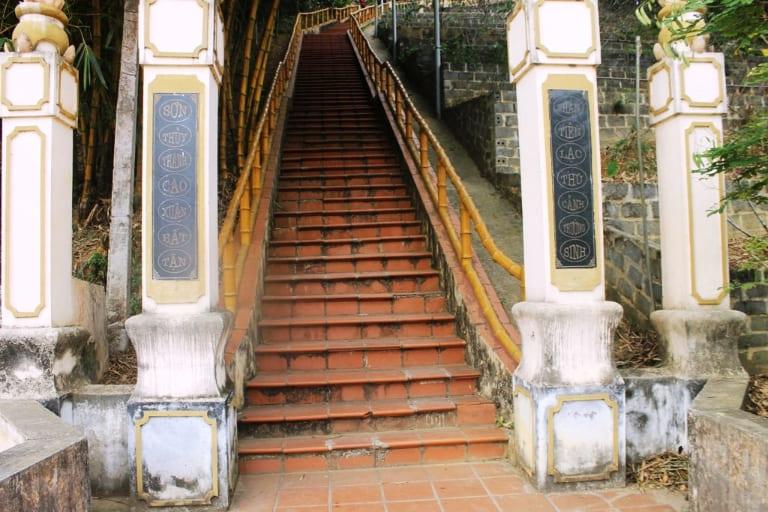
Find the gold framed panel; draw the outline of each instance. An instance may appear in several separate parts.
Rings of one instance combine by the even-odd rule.
[[[201,44],[190,52],[165,52],[158,49],[151,40],[151,34],[150,13],[152,5],[162,0],[147,0],[144,15],[145,30],[144,35],[144,47],[152,52],[154,57],[165,58],[198,58],[201,52],[208,49],[209,45],[209,28],[210,4],[204,0],[195,0],[198,5],[203,9],[202,36]]]
[[[526,48],[520,61],[513,67],[511,67],[509,61],[508,64],[510,80],[529,62],[530,51],[528,47],[529,28],[529,23],[524,2],[517,2],[513,10],[507,18],[507,31],[509,26],[516,16],[522,15],[525,33]],[[507,36],[507,41],[509,40]]]
[[[515,397],[518,394],[525,396],[529,401],[531,409],[531,417],[532,421],[531,430],[531,447],[533,455],[533,463],[534,467],[527,467],[522,457],[518,456],[518,462],[525,473],[531,477],[534,475],[537,455],[536,450],[537,445],[536,440],[536,408],[530,391],[522,386],[518,385],[514,387],[513,396],[513,402]]]
[[[10,111],[39,110],[50,101],[50,68],[49,64],[43,57],[37,56],[16,56],[10,58],[3,63],[0,72],[3,75],[0,78],[0,102]],[[39,64],[43,70],[43,96],[36,104],[22,105],[15,104],[7,98],[7,71],[15,64],[30,64],[33,63]]]
[[[685,131],[686,179],[689,241],[691,294],[699,305],[720,305],[729,294],[726,287],[729,282],[727,240],[726,215],[720,214],[720,232],[721,268],[721,277],[723,285],[721,292],[716,296],[707,298],[702,295],[696,285],[695,235],[693,221],[693,200],[692,181],[694,177],[692,161],[694,156],[691,145],[691,136],[696,129],[709,129],[717,145],[722,143],[722,132],[713,122],[692,122]],[[721,201],[725,191],[725,183],[724,178],[721,173],[718,177],[719,197]]]
[[[30,311],[22,311],[15,307],[10,292],[10,271],[13,265],[12,259],[8,247],[12,237],[12,230],[11,205],[15,199],[24,200],[24,198],[14,198],[10,193],[6,194],[2,224],[2,235],[3,253],[6,258],[3,275],[3,303],[15,318],[37,318],[46,306],[46,283],[45,262],[47,253],[45,244],[46,232],[46,135],[36,126],[19,126],[6,136],[4,143],[6,148],[5,152],[3,189],[9,192],[9,180],[11,172],[22,172],[22,170],[12,168],[10,161],[11,143],[19,135],[25,133],[33,133],[38,136],[40,143],[39,167],[40,179],[40,248],[39,262],[40,284],[38,304]]]
[[[547,426],[548,433],[547,456],[548,474],[554,477],[555,482],[562,483],[581,482],[603,480],[609,479],[611,473],[618,471],[619,467],[619,416],[618,403],[606,393],[597,393],[593,394],[559,395],[555,404],[549,408]],[[556,470],[554,456],[554,416],[561,411],[566,402],[581,402],[602,401],[611,409],[613,422],[613,451],[611,464],[601,473],[577,475],[563,475]]]
[[[77,93],[75,96],[75,112],[68,111],[62,102],[62,77],[64,73],[69,73],[74,79],[76,90],[77,92],[78,81],[79,75],[77,69],[62,60],[59,65],[59,74],[57,80],[57,91],[56,95],[58,108],[63,116],[75,122],[77,121],[79,106],[79,97]]]
[[[599,33],[596,7],[592,0],[538,0],[533,7],[533,13],[535,40],[535,46],[537,50],[542,52],[547,58],[566,58],[587,59],[599,48]],[[540,9],[543,4],[559,2],[562,3],[572,3],[575,1],[583,3],[589,9],[592,20],[592,41],[591,45],[586,51],[570,53],[562,52],[554,52],[548,49],[543,43],[541,39],[540,14]]]
[[[601,284],[603,268],[603,236],[602,229],[597,229],[601,215],[601,205],[597,200],[600,196],[601,179],[600,170],[598,129],[597,122],[598,118],[595,99],[597,86],[585,76],[576,74],[550,74],[542,84],[541,95],[544,117],[544,151],[547,169],[547,193],[550,205],[546,210],[548,217],[550,248],[550,275],[552,284],[561,291],[591,291]],[[552,89],[579,90],[587,92],[592,148],[592,163],[591,170],[593,201],[593,214],[596,264],[594,268],[575,268],[557,269],[556,264],[556,247],[554,191],[553,160],[551,144],[551,129],[548,93]]]
[[[142,411],[142,417],[134,422],[135,445],[137,494],[139,498],[144,500],[152,507],[170,506],[201,505],[209,504],[213,498],[219,496],[218,457],[218,427],[215,419],[210,418],[207,410],[193,410],[183,411],[177,410],[175,411]],[[143,491],[143,456],[142,429],[152,418],[177,418],[180,417],[198,417],[211,427],[211,465],[212,485],[211,489],[204,497],[185,500],[153,500],[152,496]]]
[[[672,70],[666,61],[662,61],[655,64],[649,68],[648,73],[649,99],[651,95],[651,89],[654,77],[663,71],[667,71],[669,79],[667,81],[668,96],[662,108],[654,109],[649,100],[649,108],[652,115],[657,116],[669,110],[670,107],[674,100],[674,96],[672,82],[673,75],[672,74]]]
[[[205,218],[206,214],[204,170],[207,157],[205,146],[205,135],[207,131],[205,99],[206,85],[195,75],[158,75],[147,87],[147,102],[145,119],[144,142],[146,148],[144,158],[143,206],[145,210],[147,229],[141,230],[145,243],[144,271],[147,285],[146,295],[159,304],[194,303],[206,294],[205,283],[208,262],[205,257]],[[198,137],[197,146],[198,158],[196,171],[198,212],[197,211],[198,279],[181,281],[165,280],[154,280],[153,275],[153,240],[152,233],[154,206],[151,192],[154,181],[154,163],[153,152],[154,130],[154,111],[153,98],[155,93],[195,93],[199,94],[198,109]]]
[[[686,102],[689,107],[698,108],[718,108],[725,100],[725,89],[723,68],[719,61],[714,57],[690,57],[687,63],[681,63],[680,68],[681,90],[681,98]],[[710,63],[718,70],[718,96],[714,101],[708,102],[697,102],[688,96],[687,91],[685,77],[685,67],[689,67],[690,63]]]

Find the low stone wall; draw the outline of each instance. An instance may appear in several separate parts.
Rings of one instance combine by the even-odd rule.
[[[35,511],[58,512],[77,512],[89,510],[90,492],[87,470],[87,446],[85,436],[34,401],[9,401],[0,401],[0,422],[10,424],[23,440],[0,453],[0,508],[5,512],[26,512]]]
[[[711,379],[692,404],[688,417],[690,460],[689,479],[691,512],[723,511],[756,512],[768,511],[768,488],[765,484],[768,474],[768,419],[741,410],[748,379]]]

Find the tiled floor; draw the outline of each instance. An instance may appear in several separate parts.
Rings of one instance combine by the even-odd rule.
[[[683,495],[660,491],[643,491],[635,487],[617,490],[581,493],[545,494],[537,493],[525,480],[517,468],[501,462],[440,465],[268,475],[244,475],[240,479],[231,510],[239,512],[267,512],[284,511],[307,512],[331,511],[390,512],[470,512],[501,511],[505,512],[610,511],[642,512],[685,511],[686,503]]]

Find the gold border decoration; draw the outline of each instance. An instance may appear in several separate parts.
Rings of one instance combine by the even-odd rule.
[[[207,410],[187,411],[151,411],[143,410],[141,419],[135,420],[134,427],[135,438],[136,476],[137,493],[139,498],[144,500],[152,507],[168,506],[201,505],[209,504],[213,498],[219,496],[218,451],[218,429],[216,420],[210,417]],[[211,427],[211,471],[212,489],[202,498],[183,500],[153,500],[151,495],[143,491],[142,427],[148,423],[152,418],[176,418],[179,417],[198,417]]]
[[[666,61],[661,61],[651,66],[648,70],[649,107],[652,115],[657,116],[669,110],[670,106],[674,100],[674,95],[672,82],[674,73]],[[650,102],[650,98],[652,95],[652,86],[654,77],[664,70],[667,70],[668,78],[667,82],[668,94],[667,99],[664,105],[658,109],[654,109]]]
[[[595,4],[590,0],[538,0],[533,7],[534,30],[535,36],[535,48],[540,51],[548,58],[554,59],[563,58],[588,59],[599,47],[599,39],[597,14]],[[539,11],[541,6],[546,3],[552,4],[556,2],[572,4],[575,1],[583,3],[589,10],[591,15],[592,33],[592,44],[585,52],[579,53],[564,53],[552,52],[545,46],[541,40],[540,14]]]
[[[3,302],[6,309],[12,313],[15,318],[36,318],[46,306],[45,294],[46,282],[45,264],[46,256],[45,238],[46,234],[46,135],[36,126],[21,126],[14,129],[4,140],[6,156],[5,154],[3,189],[10,192],[8,180],[11,172],[21,172],[26,173],[29,169],[13,169],[10,164],[11,141],[21,133],[34,133],[38,135],[41,147],[40,156],[40,246],[41,250],[40,257],[40,285],[38,305],[31,311],[20,311],[14,307],[10,293],[11,289],[10,282],[10,272],[12,265],[12,259],[7,245],[12,241],[11,203],[14,198],[10,193],[6,194],[2,224],[3,237],[2,238],[3,250],[6,260],[3,276]],[[17,198],[23,200],[26,198]]]
[[[595,394],[582,394],[566,396],[558,396],[556,404],[550,407],[548,413],[548,445],[547,449],[548,469],[548,474],[554,477],[555,482],[562,483],[607,480],[612,472],[619,471],[619,416],[618,403],[606,393],[597,393]],[[554,452],[554,416],[560,412],[565,403],[576,401],[602,401],[612,410],[613,422],[613,449],[612,462],[603,473],[576,475],[562,475],[555,469]]]
[[[62,60],[59,65],[59,74],[57,82],[57,91],[56,95],[57,99],[57,106],[62,115],[76,123],[79,109],[78,82],[78,73],[77,69]],[[62,76],[67,72],[74,79],[75,87],[75,112],[68,111],[64,106],[61,99],[62,97]]]
[[[50,101],[50,68],[49,64],[43,57],[35,56],[16,56],[8,59],[2,64],[1,70],[2,76],[0,79],[0,101],[10,111],[39,110]],[[44,74],[43,85],[43,96],[35,105],[17,105],[11,102],[6,96],[7,72],[13,64],[24,64],[37,63],[42,66]]]
[[[524,30],[525,50],[521,59],[513,69],[509,60],[507,63],[510,80],[514,78],[517,73],[522,70],[529,60],[530,51],[528,47],[529,43],[529,23],[527,13],[524,2],[521,1],[516,4],[513,10],[507,18],[506,28],[508,34],[510,30],[510,26],[515,17],[522,12],[521,16],[523,17]],[[509,45],[509,36],[507,35],[507,44]]]
[[[224,71],[225,52],[221,51],[221,47],[225,47],[225,40],[226,36],[224,32],[223,19],[223,13],[221,9],[221,2],[216,1],[213,28],[213,48],[212,63],[218,74],[218,78],[217,82],[220,84]],[[221,52],[221,62],[219,62],[219,53]],[[221,39],[220,41],[219,34],[221,33]],[[221,32],[219,30],[221,25]]]
[[[603,236],[602,229],[597,229],[601,218],[601,205],[599,201],[601,183],[598,130],[595,96],[596,85],[584,76],[576,74],[550,74],[541,86],[544,120],[544,151],[547,169],[547,192],[550,205],[546,210],[548,216],[550,244],[550,273],[552,285],[562,291],[591,291],[601,284],[603,268]],[[556,251],[553,158],[551,144],[551,128],[548,92],[553,89],[586,91],[588,103],[592,146],[591,150],[592,156],[591,174],[593,199],[593,214],[596,264],[594,268],[571,268],[557,269],[556,264]]]
[[[720,293],[715,298],[706,298],[701,295],[696,285],[695,232],[693,222],[693,199],[692,182],[694,178],[692,162],[694,158],[691,146],[691,135],[698,129],[708,129],[714,137],[716,145],[720,145],[722,140],[722,132],[713,122],[692,122],[685,132],[686,170],[686,183],[688,207],[689,250],[690,262],[690,286],[691,294],[699,305],[719,305],[728,296],[727,285],[729,281],[728,273],[726,216],[720,213],[720,236],[721,242],[720,246],[721,252],[721,275],[723,286]],[[719,197],[722,201],[725,188],[724,176],[718,175]]]
[[[205,285],[208,263],[205,257],[205,218],[207,207],[205,200],[205,188],[204,169],[208,156],[205,146],[205,135],[207,130],[206,117],[206,86],[194,75],[158,75],[147,87],[147,101],[145,121],[144,142],[146,149],[144,161],[144,174],[143,187],[151,187],[143,191],[145,213],[147,229],[143,230],[145,252],[144,273],[147,285],[146,296],[159,304],[195,303],[206,294]],[[198,230],[198,279],[181,281],[171,280],[154,280],[152,270],[152,258],[153,244],[152,231],[153,209],[151,189],[153,183],[154,163],[153,153],[154,107],[153,99],[155,93],[198,93],[198,129],[197,190],[198,212],[197,226]]]
[[[518,453],[518,461],[521,467],[529,476],[533,476],[535,470],[537,454],[536,453],[536,408],[530,391],[526,388],[518,384],[515,387],[513,393],[513,402],[515,397],[518,394],[525,396],[529,401],[531,412],[531,418],[532,422],[531,429],[531,446],[533,467],[527,467],[522,457]]]
[[[681,98],[690,108],[719,108],[725,100],[725,89],[723,68],[720,62],[714,57],[692,57],[685,63],[680,63]],[[686,69],[692,64],[710,63],[717,69],[718,95],[715,101],[711,102],[698,102],[694,101],[688,96],[686,87],[685,74]]]
[[[155,58],[199,58],[201,52],[208,49],[209,45],[209,30],[210,4],[204,0],[195,0],[198,5],[203,9],[202,32],[202,39],[200,45],[190,52],[165,52],[158,50],[156,46],[151,42],[151,35],[150,12],[153,5],[162,0],[147,0],[144,14],[145,18],[144,23],[145,23],[144,42],[145,49],[149,49]]]

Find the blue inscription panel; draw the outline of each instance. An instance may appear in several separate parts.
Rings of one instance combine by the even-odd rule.
[[[595,245],[592,170],[592,145],[589,104],[586,90],[565,90],[551,89],[549,93],[549,98],[555,225],[555,244],[556,268],[596,268],[596,250]]]
[[[198,278],[197,221],[198,213],[197,195],[198,139],[198,93],[155,93],[153,98],[154,110],[153,133],[153,219],[152,226],[153,248],[153,280],[194,280]]]

